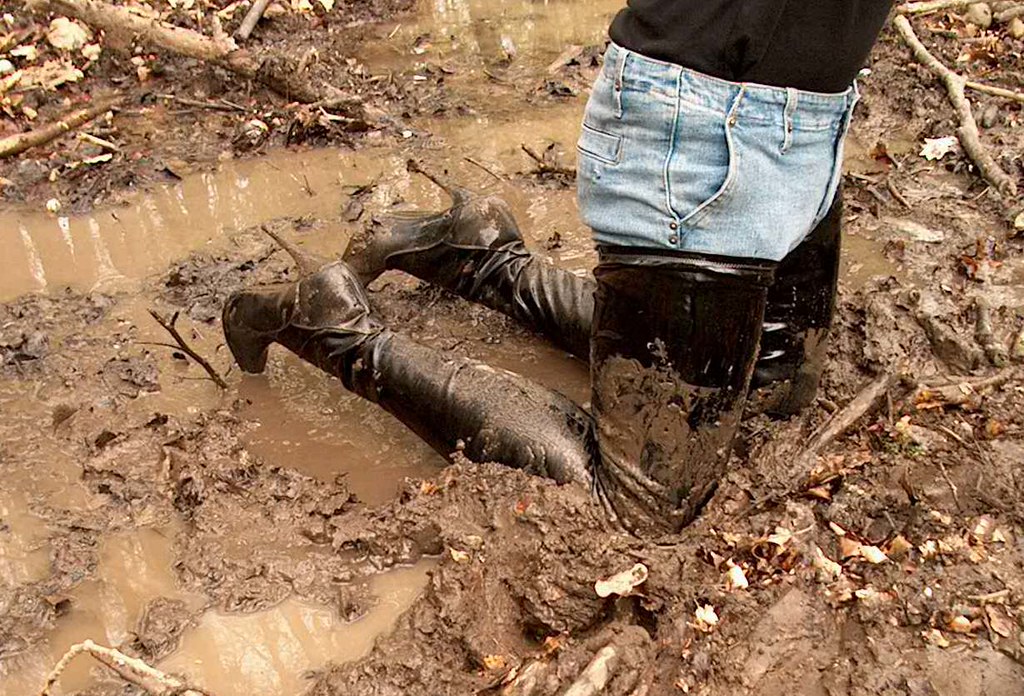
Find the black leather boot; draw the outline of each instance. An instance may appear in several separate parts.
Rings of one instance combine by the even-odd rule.
[[[598,492],[626,527],[644,536],[675,532],[692,520],[711,496],[726,467],[745,401],[758,349],[768,289],[776,263],[685,255],[643,254],[634,249],[601,248],[595,275],[597,287],[591,354],[592,411],[597,425],[600,463],[596,473]]]
[[[351,243],[344,255],[366,284],[388,269],[401,270],[506,314],[582,360],[589,360],[589,339],[593,314],[595,284],[592,277],[579,277],[526,250],[518,227],[506,203],[497,197],[476,197],[466,189],[427,174],[453,198],[453,206],[443,213],[400,221],[388,227],[379,225]],[[776,273],[776,282],[769,291],[761,351],[752,384],[756,388],[773,386],[761,403],[766,412],[788,416],[812,404],[822,372],[835,302],[840,252],[841,191],[826,218],[782,261]]]
[[[835,308],[841,248],[842,196],[839,192],[828,214],[810,234],[777,267],[774,284],[769,289],[761,348],[752,383],[755,388],[772,386],[763,403],[768,412],[783,415],[792,415],[813,404],[823,370],[827,351],[827,339],[832,325]]]
[[[436,183],[452,198],[452,207],[441,213],[391,221],[389,225],[377,222],[351,241],[343,257],[366,285],[386,270],[400,270],[508,315],[584,361],[589,355],[590,322],[593,311],[593,280],[581,278],[528,251],[513,215],[504,201],[494,196],[481,197],[445,179],[410,166]]]
[[[452,359],[383,327],[373,315],[359,278],[342,262],[333,263],[291,285],[244,291],[233,294],[225,305],[222,318],[227,344],[243,371],[262,372],[270,343],[278,343],[330,374],[340,378],[347,389],[376,403],[404,423],[444,455],[460,449],[473,462],[493,461],[565,482],[577,480],[589,486],[594,446],[592,417],[567,398],[516,375],[465,359]]]

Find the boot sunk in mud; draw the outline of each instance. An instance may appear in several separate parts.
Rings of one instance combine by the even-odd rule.
[[[445,456],[459,449],[473,462],[495,461],[561,482],[575,481],[591,485],[592,422],[589,415],[565,397],[520,377],[467,359],[452,358],[387,329],[372,314],[361,282],[344,262],[329,264],[291,284],[237,292],[227,300],[222,318],[227,344],[239,365],[247,373],[261,372],[265,367],[268,347],[276,342],[343,382],[345,388],[383,407]]]
[[[343,257],[366,285],[387,270],[400,270],[514,318],[585,362],[590,360],[590,341],[596,286],[593,277],[580,277],[527,250],[509,206],[500,197],[475,195],[461,186],[413,165],[410,170],[419,172],[441,187],[453,200],[447,211],[375,224],[351,241]],[[825,219],[780,263],[768,294],[762,343],[751,384],[753,388],[772,387],[761,402],[764,409],[783,416],[795,413],[813,403],[824,364],[827,338],[832,321],[838,277],[842,205],[840,193]]]

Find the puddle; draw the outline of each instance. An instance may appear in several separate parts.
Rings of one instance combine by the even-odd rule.
[[[361,620],[345,624],[333,610],[292,598],[271,609],[243,616],[207,611],[201,615],[197,626],[186,630],[179,648],[159,664],[160,669],[184,674],[220,696],[241,696],[255,693],[288,696],[302,692],[303,672],[333,662],[355,660],[368,653],[377,637],[391,628],[398,616],[420,596],[435,561],[425,560],[412,567],[396,569],[369,579],[370,591],[379,601]],[[113,647],[129,640],[148,602],[159,597],[182,600],[191,611],[201,611],[206,599],[180,590],[174,577],[172,545],[177,526],[163,529],[147,528],[106,538],[95,578],[84,581],[69,594],[70,610],[59,619],[44,645],[0,664],[0,696],[22,696],[38,693],[49,670],[71,645],[87,639]],[[110,676],[88,658],[79,657],[64,672],[55,695],[86,689]]]
[[[612,18],[623,6],[622,0],[599,0],[587,3],[570,0],[430,0],[421,3],[421,15],[379,27],[379,41],[367,42],[360,55],[370,66],[405,68],[411,63],[439,59],[443,62],[455,62],[455,71],[449,78],[456,79],[468,77],[476,81],[488,77],[481,72],[487,65],[511,70],[544,68],[569,45],[602,45],[607,39],[607,28]]]
[[[434,562],[424,561],[413,567],[395,569],[372,579],[369,587],[379,602],[363,618],[347,624],[340,620],[334,611],[292,598],[269,610],[247,615],[206,612],[197,627],[185,633],[180,650],[159,664],[161,669],[186,675],[197,685],[208,688],[219,696],[248,696],[256,693],[268,696],[292,696],[305,690],[304,672],[327,664],[356,660],[368,654],[378,636],[389,630],[402,612],[411,606],[422,592]]]

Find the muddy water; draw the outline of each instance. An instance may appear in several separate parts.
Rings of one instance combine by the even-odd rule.
[[[39,692],[49,670],[70,646],[87,639],[106,645],[117,645],[130,639],[148,601],[160,597],[183,602],[188,611],[199,614],[197,625],[186,631],[176,652],[156,665],[167,671],[185,675],[195,684],[205,687],[221,696],[241,696],[257,693],[273,696],[291,696],[302,691],[303,673],[332,661],[339,662],[361,658],[421,592],[434,561],[424,560],[414,567],[399,568],[370,579],[370,589],[377,602],[362,618],[349,624],[341,621],[334,610],[291,598],[266,611],[236,616],[205,609],[206,598],[180,590],[172,569],[172,541],[179,528],[175,524],[162,529],[146,528],[108,538],[104,544],[97,573],[70,592],[70,609],[41,646],[0,665],[0,696],[22,696]],[[71,693],[103,682],[110,677],[87,658],[77,658],[62,675],[57,693]]]

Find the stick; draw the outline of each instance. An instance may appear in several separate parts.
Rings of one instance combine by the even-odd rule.
[[[1000,168],[981,144],[978,128],[972,112],[971,106],[965,95],[965,79],[952,71],[935,58],[920,41],[907,18],[900,14],[894,20],[894,24],[918,61],[926,67],[944,83],[951,103],[956,111],[960,125],[957,134],[966,153],[978,168],[981,174],[997,191],[1014,197],[1017,192],[1017,185],[1010,176]]]
[[[6,137],[0,140],[0,158],[10,157],[21,153],[33,147],[45,144],[81,126],[109,110],[120,98],[100,101],[88,107],[73,112],[58,121],[30,131]]]
[[[206,692],[186,684],[174,677],[152,667],[143,661],[129,656],[115,649],[99,645],[90,640],[73,645],[60,659],[48,676],[40,696],[50,696],[52,688],[73,659],[81,654],[89,654],[127,681],[155,696],[209,696]]]
[[[770,494],[752,503],[754,510],[761,510],[796,492],[807,485],[808,476],[814,469],[821,451],[848,430],[859,420],[874,409],[900,376],[894,373],[884,373],[866,386],[842,409],[838,411],[812,435],[806,447],[792,457],[792,464],[787,464],[786,470],[793,473],[788,477],[791,481],[784,491]]]
[[[967,6],[987,1],[988,0],[930,0],[932,1],[915,2],[911,2],[901,5],[896,8],[898,13],[905,14],[918,14],[927,13],[950,8]]]
[[[167,100],[174,101],[187,106],[223,111],[236,111],[247,112],[246,108],[235,104],[229,103],[223,100],[219,103],[215,102],[207,102],[181,97],[171,94],[155,94],[156,97]]]
[[[911,400],[920,409],[931,407],[975,405],[982,391],[998,387],[1003,385],[1016,375],[1016,367],[1010,367],[988,377],[974,380],[963,380],[959,382],[936,385],[922,385],[914,394]]]
[[[965,82],[965,86],[976,91],[1024,103],[1024,93],[1014,91],[999,87],[984,84],[969,80]]]
[[[866,386],[841,410],[834,415],[812,436],[810,442],[800,457],[816,457],[825,447],[842,435],[862,417],[875,407],[878,402],[882,399],[896,380],[896,376],[892,373],[884,373]]]
[[[614,645],[608,645],[601,649],[578,677],[563,694],[563,696],[595,696],[602,692],[616,672],[621,658]]]
[[[255,0],[242,22],[234,34],[235,38],[242,41],[247,40],[263,15],[271,0]]]
[[[140,16],[123,7],[111,5],[99,0],[28,0],[27,7],[33,11],[40,12],[50,10],[82,21],[99,31],[132,35],[144,43],[181,55],[216,64],[247,79],[253,79],[291,100],[310,103],[326,98],[339,98],[340,91],[328,86],[325,90],[329,94],[321,94],[295,72],[287,59],[279,55],[268,55],[261,61],[245,50],[240,50],[233,40],[225,35],[212,38],[198,32],[173,25],[158,19]]]
[[[478,167],[500,182],[504,179],[492,169],[482,162],[470,156],[465,156],[464,160]]]
[[[190,347],[175,327],[176,322],[179,316],[180,312],[175,312],[169,321],[163,317],[153,309],[148,309],[149,313],[154,319],[159,324],[169,333],[183,352],[190,357],[206,371],[213,382],[222,389],[227,389],[228,385],[218,372],[215,370],[209,362]]]

